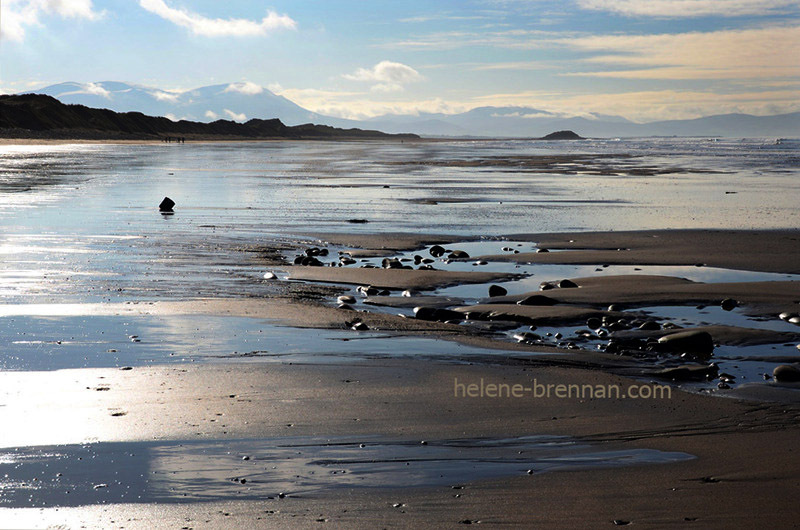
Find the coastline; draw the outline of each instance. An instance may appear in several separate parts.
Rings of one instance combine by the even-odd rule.
[[[488,348],[493,341],[514,355],[441,358],[381,357],[303,362],[229,362],[112,368],[3,373],[0,421],[10,426],[23,421],[49,427],[8,432],[2,446],[17,447],[63,444],[157,442],[265,440],[312,436],[356,440],[384,439],[436,445],[442,440],[480,440],[535,436],[566,436],[605,451],[653,450],[683,453],[692,457],[687,461],[535,472],[435,486],[354,488],[346,486],[285,492],[286,498],[237,499],[247,487],[205,502],[157,502],[50,508],[1,508],[0,519],[14,526],[64,523],[100,527],[124,520],[127,528],[164,524],[198,527],[316,525],[322,522],[355,527],[432,525],[458,528],[464,523],[583,525],[611,526],[625,522],[648,528],[695,523],[708,527],[783,525],[800,515],[794,499],[800,455],[794,449],[800,430],[800,389],[775,383],[747,384],[712,396],[672,383],[670,399],[458,397],[455,382],[474,383],[597,385],[651,385],[653,380],[632,369],[630,362],[603,354],[501,342],[479,334],[472,336],[456,325],[374,312],[361,314],[371,329],[449,338]],[[665,248],[672,250],[657,261],[682,264],[698,257],[716,266],[797,273],[798,231],[691,231],[666,231],[514,235],[552,248],[573,247],[587,250],[511,255],[521,261],[573,262],[603,263],[611,250],[626,264],[648,263]],[[98,305],[95,310],[113,313],[237,315],[276,319],[294,327],[340,329],[347,313],[302,291],[275,299],[219,298],[201,301],[159,302],[143,307]],[[355,254],[380,256],[464,238],[413,234],[313,234],[314,239],[347,247]],[[285,269],[298,278],[317,280],[326,288],[352,273],[345,268],[288,266],[267,260],[269,270]],[[770,312],[800,299],[790,290],[768,291],[755,284],[739,298],[770,307]],[[387,287],[397,290],[415,283],[416,270],[360,270],[388,278]],[[546,292],[570,304],[591,290],[578,280],[579,288]],[[595,305],[621,293],[613,281],[582,302]],[[234,470],[221,463],[216,479],[229,482]],[[447,282],[462,283],[471,273],[449,274]],[[646,281],[628,294],[632,304]],[[265,486],[256,479],[249,481],[256,492]],[[414,285],[427,289],[439,284],[426,281]],[[351,279],[356,284],[375,279],[364,276]],[[722,291],[702,295],[716,300]],[[87,470],[103,473],[87,461]],[[479,283],[498,279],[482,275]]]

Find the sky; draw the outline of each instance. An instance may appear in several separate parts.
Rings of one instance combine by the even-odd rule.
[[[361,119],[383,114],[456,113],[483,106],[518,106],[532,109],[521,113],[535,115],[536,109],[570,116],[596,114],[623,116],[636,121],[689,118],[731,112],[765,115],[800,111],[800,0],[405,0],[401,1],[359,0],[0,0],[0,92],[12,93],[64,82],[119,81],[177,91],[224,83],[244,83],[255,92],[264,87],[314,111],[332,116]]]

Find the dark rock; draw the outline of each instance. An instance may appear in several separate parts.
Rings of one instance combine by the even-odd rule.
[[[720,304],[722,309],[726,311],[730,311],[737,307],[739,303],[735,300],[730,298],[725,298],[727,299],[722,300],[721,304]]]
[[[539,248],[541,249],[537,249],[537,253],[549,253],[550,251],[548,249],[544,248]]]
[[[578,286],[576,283],[568,279],[563,279],[558,283],[558,287],[561,288],[577,288]]]
[[[448,255],[448,259],[454,260],[457,259],[467,259],[470,257],[468,253],[464,251],[460,250],[455,250]]]
[[[659,350],[675,354],[680,354],[684,353],[701,356],[709,356],[713,353],[714,345],[712,336],[707,331],[683,331],[663,336],[658,339]]]
[[[520,343],[525,343],[530,344],[535,343],[541,340],[541,336],[537,334],[528,332],[523,332],[519,333],[513,334],[513,338],[517,340]]]
[[[170,213],[174,211],[174,207],[176,203],[168,197],[165,197],[159,205],[159,210],[162,212]]]
[[[795,365],[778,365],[773,371],[773,376],[777,382],[800,382],[800,368]]]
[[[350,295],[342,295],[344,296],[339,296],[337,300],[340,304],[352,304],[356,303],[356,298]]]
[[[367,219],[350,219],[346,222],[353,224],[365,224],[369,222]]]
[[[445,251],[445,248],[439,245],[434,245],[429,249],[429,253],[435,258],[438,258],[444,255]]]
[[[691,365],[664,369],[652,373],[653,376],[668,380],[683,381],[704,381],[714,379],[718,372],[718,367],[713,363],[709,365]]]
[[[555,289],[557,286],[552,282],[542,282],[540,285],[540,290],[543,291]]]
[[[359,286],[356,290],[364,296],[374,296],[378,295],[379,291],[377,288],[370,286]]]
[[[653,331],[660,330],[661,328],[660,324],[654,321],[647,321],[638,326],[638,329],[642,330]]]
[[[445,322],[450,321],[460,321],[464,320],[465,314],[456,311],[425,306],[414,307],[414,313],[416,318],[421,320]]]
[[[506,289],[501,286],[497,285],[491,285],[488,291],[489,297],[493,297],[504,296],[508,293]]]
[[[529,306],[552,306],[558,303],[558,301],[549,297],[542,295],[531,295],[517,302],[518,305]]]
[[[356,322],[358,323],[354,323],[351,327],[352,330],[357,331],[366,331],[370,329],[367,325],[362,322]]]
[[[593,330],[596,330],[602,327],[602,323],[601,319],[594,317],[587,319],[587,327],[588,327]]]
[[[338,305],[338,309],[345,310],[354,310],[354,309],[351,305],[344,303],[342,303]]]

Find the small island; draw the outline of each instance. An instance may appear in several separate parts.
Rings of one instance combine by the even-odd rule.
[[[585,139],[574,132],[570,130],[563,130],[561,131],[554,132],[542,137],[538,140],[581,140]]]

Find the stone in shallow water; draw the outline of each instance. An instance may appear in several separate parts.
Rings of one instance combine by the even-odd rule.
[[[439,245],[433,245],[429,250],[429,252],[433,257],[438,258],[444,255],[445,251],[444,247],[443,247]]]
[[[707,331],[684,331],[663,336],[658,339],[658,344],[663,351],[680,354],[685,353],[697,355],[706,355],[710,356],[714,349],[713,337]]]
[[[350,295],[343,295],[338,297],[337,301],[341,304],[352,304],[356,303],[356,298]]]
[[[558,287],[561,288],[577,288],[578,286],[576,283],[568,279],[563,279],[558,283]]]
[[[730,311],[737,307],[739,303],[735,300],[730,298],[725,298],[727,299],[722,300],[720,305],[722,309],[726,311]]]
[[[518,305],[529,306],[551,306],[557,304],[557,300],[551,298],[543,295],[531,295],[517,302]]]
[[[177,204],[173,200],[166,196],[159,205],[159,210],[162,212],[170,213],[174,211],[174,206]]]
[[[778,365],[773,371],[773,376],[777,382],[800,382],[800,368],[795,365]]]
[[[587,327],[588,327],[593,330],[596,330],[602,327],[602,321],[598,318],[594,317],[587,319]]]
[[[468,253],[464,251],[460,250],[455,250],[448,255],[448,259],[454,260],[455,259],[466,259],[470,257]]]
[[[463,320],[465,315],[456,311],[425,306],[414,307],[414,313],[416,318],[421,320],[447,322],[448,321],[459,321]]]
[[[501,286],[497,285],[491,285],[488,292],[489,296],[490,297],[494,297],[503,296],[507,295],[507,290]]]

